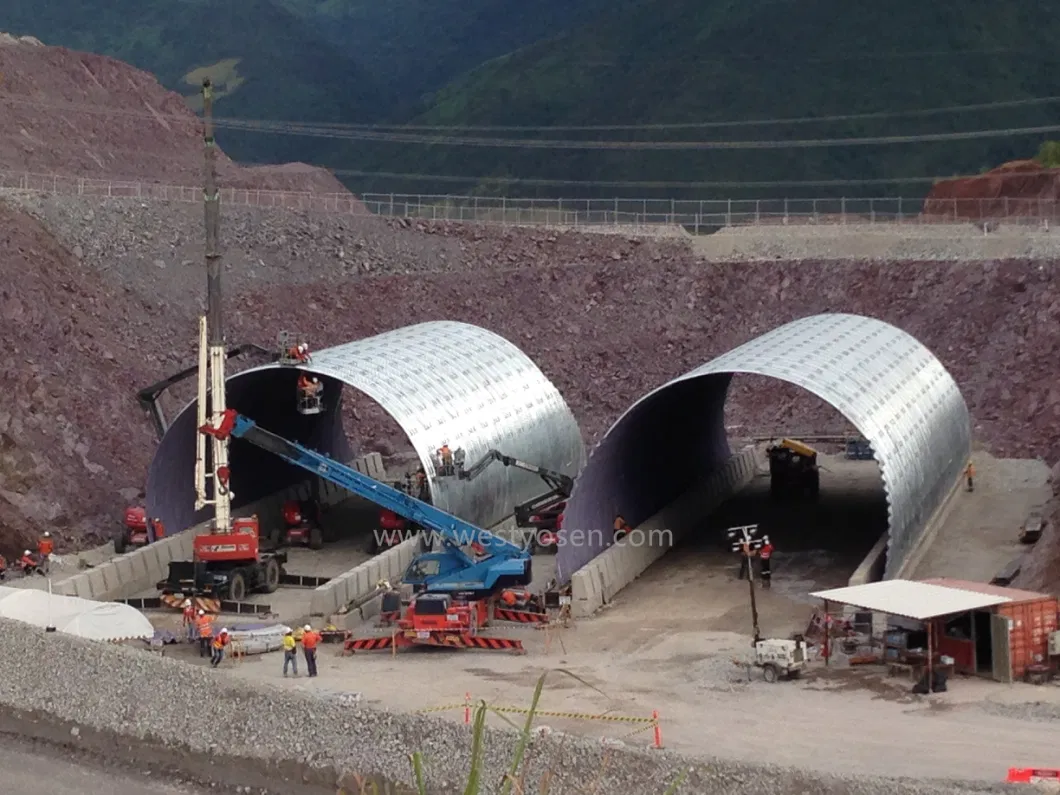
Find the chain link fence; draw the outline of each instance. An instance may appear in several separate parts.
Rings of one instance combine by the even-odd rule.
[[[694,234],[705,234],[724,227],[770,225],[921,224],[995,222],[1030,224],[1056,223],[1060,218],[1060,202],[1051,199],[985,198],[922,199],[918,198],[715,199],[701,200],[654,199],[550,199],[412,194],[332,194],[240,188],[222,188],[222,201],[234,205],[283,208],[309,211],[425,220],[565,227],[681,227]],[[23,173],[0,172],[0,190],[42,193],[187,202],[202,202],[202,187]]]

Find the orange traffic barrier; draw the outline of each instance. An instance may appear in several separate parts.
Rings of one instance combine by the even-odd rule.
[[[494,620],[521,623],[547,623],[550,617],[545,613],[537,613],[524,610],[519,610],[497,607],[494,611]]]
[[[1016,768],[1009,768],[1008,775],[1006,779],[1007,783],[1054,783],[1060,785],[1060,769],[1034,768]]]
[[[659,715],[657,710],[653,710],[652,715],[652,720],[654,740],[653,747],[657,749],[663,749],[662,741],[661,726],[659,720]]]

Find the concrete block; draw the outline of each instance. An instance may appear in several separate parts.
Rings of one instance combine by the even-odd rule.
[[[90,582],[89,573],[85,573],[71,578],[71,582],[74,588],[74,595],[80,598],[89,599],[93,598],[92,588]]]
[[[370,560],[364,564],[367,568],[369,576],[369,579],[373,587],[377,583],[382,579],[384,579],[384,570],[378,557]]]
[[[112,562],[106,562],[96,568],[102,574],[104,581],[106,590],[101,594],[97,595],[97,598],[104,599],[108,599],[119,598],[122,590],[122,582],[116,565]]]
[[[370,620],[380,613],[382,598],[379,596],[371,599],[361,606],[359,612],[364,620]]]
[[[130,554],[128,557],[130,566],[132,573],[129,580],[138,582],[150,580],[145,556],[137,554]]]
[[[121,587],[133,587],[136,583],[136,579],[132,560],[131,556],[125,555],[112,561],[117,572]],[[143,590],[138,588],[137,590]]]
[[[371,582],[367,565],[363,564],[352,570],[352,580],[351,591],[355,594],[362,595],[370,592],[376,584]]]
[[[381,454],[374,452],[367,455],[365,458],[367,473],[378,481],[386,481],[386,473]]]
[[[68,596],[75,597],[77,596],[75,584],[72,578],[67,578],[61,582],[53,585],[53,593]]]
[[[102,572],[98,567],[88,572],[88,588],[90,595],[88,598],[96,599],[102,597],[106,590],[106,585]]]
[[[147,572],[147,578],[153,584],[168,576],[168,566],[164,567],[161,564],[156,545],[150,545],[138,553],[143,559]]]
[[[315,616],[328,616],[337,612],[339,606],[335,597],[334,589],[323,587],[313,590],[310,599],[310,615]]]

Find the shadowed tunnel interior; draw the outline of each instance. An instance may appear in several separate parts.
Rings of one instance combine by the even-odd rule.
[[[269,430],[339,460],[349,461],[354,455],[343,430],[340,411],[343,384],[320,374],[324,388],[322,399],[325,409],[321,414],[308,416],[298,413],[296,403],[297,381],[301,371],[288,368],[274,368],[250,372],[228,380],[227,404]],[[194,510],[194,478],[196,427],[196,413],[195,404],[178,415],[163,439],[149,469],[147,496],[149,513],[162,519],[168,529],[182,529],[203,521],[212,514],[209,507],[196,514]],[[231,485],[236,509],[310,477],[308,473],[242,440],[232,439],[230,446]]]
[[[564,531],[580,530],[577,541],[561,544],[556,566],[562,582],[608,547],[615,514],[620,514],[635,527],[725,464],[731,454],[725,426],[725,404],[733,374],[745,373],[785,381],[812,393],[842,414],[872,445],[887,504],[888,576],[892,576],[916,543],[925,524],[945,499],[971,454],[971,428],[966,404],[950,374],[915,338],[882,321],[854,315],[832,314],[805,317],[762,335],[660,387],[633,405],[607,432],[579,476],[565,514]]]

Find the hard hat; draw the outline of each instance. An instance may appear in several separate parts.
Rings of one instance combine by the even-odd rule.
[[[222,634],[228,634],[228,629],[226,628],[222,628],[221,633]]]
[[[285,631],[285,635],[289,635],[293,634],[291,629],[289,628]]]
[[[199,609],[198,614],[199,616],[205,615],[205,611],[203,609]]]
[[[50,532],[46,531],[43,534],[45,538],[50,537]]]
[[[308,624],[304,626],[304,630],[307,631],[311,631],[311,625]]]
[[[186,599],[183,604],[184,607],[191,606],[191,604],[192,604],[190,599]]]
[[[31,555],[31,551],[27,549],[27,550],[24,551],[24,555],[27,556]]]
[[[319,381],[317,377],[313,377],[311,381],[315,384],[320,382]]]

